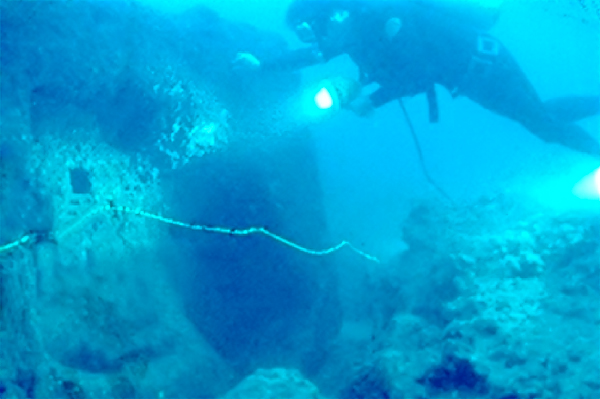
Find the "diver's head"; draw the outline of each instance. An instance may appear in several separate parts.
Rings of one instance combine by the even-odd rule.
[[[306,43],[322,43],[325,41],[339,41],[346,28],[350,12],[355,6],[355,1],[349,0],[294,0],[289,7],[287,13],[286,22],[289,28],[292,29],[300,40]]]

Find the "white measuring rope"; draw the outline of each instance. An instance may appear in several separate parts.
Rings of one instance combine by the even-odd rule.
[[[381,263],[378,258],[363,251],[358,248],[351,243],[345,240],[334,246],[326,249],[320,250],[311,249],[300,245],[268,230],[262,227],[253,227],[242,229],[236,229],[195,224],[190,224],[139,209],[136,209],[124,206],[116,206],[108,203],[106,206],[93,208],[74,224],[67,228],[56,233],[54,238],[58,240],[67,235],[74,229],[82,224],[84,220],[104,211],[109,212],[115,212],[139,216],[154,220],[171,225],[193,230],[237,236],[246,236],[254,234],[261,234],[271,238],[280,243],[303,253],[315,256],[326,256],[347,247],[360,256],[370,261]],[[7,244],[0,246],[0,254],[7,252],[31,242],[35,242],[36,233],[31,233],[26,235],[19,239]]]

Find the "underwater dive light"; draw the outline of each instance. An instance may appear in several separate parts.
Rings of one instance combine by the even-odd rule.
[[[361,85],[354,79],[343,77],[335,77],[325,79],[314,85],[305,91],[302,99],[303,117],[306,120],[317,122],[332,116],[347,106],[359,96],[361,89]]]
[[[324,87],[317,92],[317,93],[314,97],[314,101],[316,106],[320,109],[330,109],[333,105],[333,99],[330,92]]]
[[[600,200],[600,167],[591,173],[587,175],[583,178],[574,186],[573,190],[573,194],[577,197],[581,199],[594,200]]]
[[[337,111],[345,107],[357,98],[361,90],[361,85],[356,81],[352,79],[343,77],[336,77],[323,80],[320,84],[317,92],[314,97],[315,105],[320,109],[330,109],[333,111]]]

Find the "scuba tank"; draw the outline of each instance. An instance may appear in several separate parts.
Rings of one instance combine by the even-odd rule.
[[[408,0],[415,4],[427,8],[432,13],[443,15],[450,20],[469,26],[481,31],[488,31],[493,28],[498,19],[500,12],[501,0],[494,1],[495,5],[490,5],[486,2],[481,0]]]

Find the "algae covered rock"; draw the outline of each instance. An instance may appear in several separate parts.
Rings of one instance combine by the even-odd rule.
[[[246,378],[220,399],[246,399],[250,398],[257,399],[323,399],[317,387],[303,377],[299,371],[292,369],[258,369],[256,372]]]

